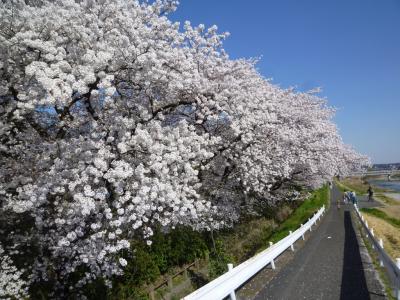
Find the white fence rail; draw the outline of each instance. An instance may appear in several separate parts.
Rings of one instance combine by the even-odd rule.
[[[389,256],[385,251],[382,239],[377,240],[372,227],[368,226],[368,223],[360,212],[356,204],[354,205],[355,209],[358,216],[372,244],[372,248],[377,252],[380,261],[380,265],[386,269],[386,272],[392,284],[395,295],[394,295],[397,300],[400,300],[400,258],[396,258],[396,264]]]
[[[289,235],[270,247],[234,268],[229,267],[229,271],[197,290],[182,299],[187,300],[196,300],[200,299],[215,300],[219,300],[229,296],[233,300],[235,299],[235,290],[256,274],[269,263],[274,270],[275,266],[274,260],[290,247],[294,251],[293,245],[298,239],[303,238],[304,240],[304,235],[308,230],[312,231],[312,227],[321,217],[325,211],[325,206],[323,206],[307,222],[294,232],[290,232]]]

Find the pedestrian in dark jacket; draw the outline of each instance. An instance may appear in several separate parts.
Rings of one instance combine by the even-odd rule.
[[[368,192],[368,201],[373,201],[373,193],[374,193],[372,188],[370,185],[367,192]]]

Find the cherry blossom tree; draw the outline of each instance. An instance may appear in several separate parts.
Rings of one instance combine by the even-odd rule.
[[[332,120],[334,110],[313,92],[303,93],[280,88],[261,76],[256,69],[256,60],[232,60],[221,46],[228,33],[218,33],[216,25],[207,29],[202,25],[194,27],[187,21],[183,27],[168,20],[168,14],[176,9],[177,2],[168,0],[149,2],[114,0],[75,0],[39,1],[5,0],[0,5],[0,216],[8,222],[0,227],[1,239],[0,249],[6,256],[1,265],[11,264],[13,259],[34,253],[27,266],[14,272],[27,280],[17,285],[15,295],[26,294],[26,285],[47,281],[59,293],[78,289],[97,278],[109,279],[122,273],[128,262],[123,257],[124,251],[130,251],[130,239],[145,239],[150,246],[154,226],[159,225],[168,228],[183,224],[197,230],[215,230],[234,223],[252,201],[266,200],[272,203],[291,197],[298,187],[317,187],[338,174],[345,174],[368,164],[368,159],[344,145]],[[1,276],[0,286],[8,283]]]

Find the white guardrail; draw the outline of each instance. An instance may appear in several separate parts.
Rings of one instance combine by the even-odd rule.
[[[270,243],[270,247],[232,269],[232,264],[228,265],[229,271],[190,294],[183,298],[185,300],[195,300],[200,299],[215,300],[219,300],[229,296],[232,300],[236,299],[234,291],[256,274],[263,268],[269,264],[271,264],[272,269],[275,269],[275,265],[274,260],[286,250],[290,247],[294,251],[293,245],[298,239],[303,238],[304,240],[304,235],[308,230],[312,231],[312,226],[321,218],[325,211],[325,206],[323,206],[303,225],[298,229],[287,236],[275,244]]]
[[[388,276],[392,284],[393,290],[395,295],[393,296],[398,300],[400,300],[400,258],[396,258],[396,264],[391,258],[385,251],[382,239],[377,240],[377,237],[375,236],[373,228],[368,226],[368,223],[360,212],[356,204],[355,205],[355,210],[367,234],[367,236],[370,240],[372,244],[372,248],[376,251],[379,257],[381,267],[385,267]]]

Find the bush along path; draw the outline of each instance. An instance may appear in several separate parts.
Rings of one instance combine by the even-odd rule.
[[[257,296],[256,299],[291,299],[295,294],[297,299],[385,299],[383,289],[365,257],[364,246],[357,237],[356,227],[353,223],[350,204],[342,205],[339,210],[336,206],[337,198],[342,199],[342,194],[336,184],[331,190],[331,206],[321,224],[311,236],[306,244],[297,252],[295,256]],[[364,199],[360,199],[360,207],[365,203]]]

